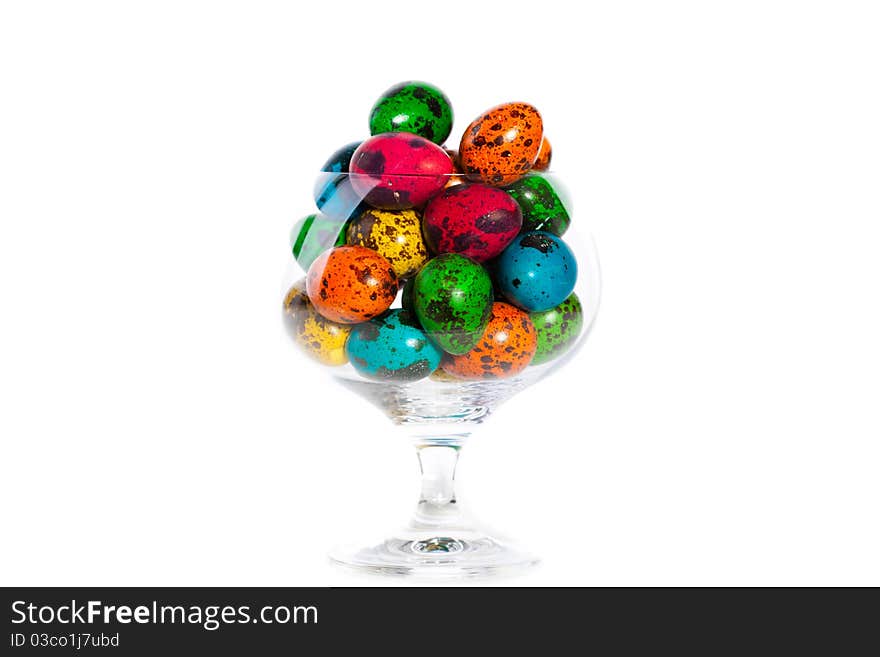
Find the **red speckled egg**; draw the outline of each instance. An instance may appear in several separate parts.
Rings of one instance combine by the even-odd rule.
[[[443,362],[442,367],[445,372],[460,379],[497,379],[509,377],[519,373],[529,365],[537,351],[537,334],[533,323],[527,313],[509,304],[502,302],[494,302],[490,319],[480,340],[474,348],[462,355],[447,355]]]
[[[448,175],[453,174],[453,164],[444,149],[426,139],[411,133],[400,132],[381,134],[368,139],[359,146],[352,157],[349,169],[352,184],[357,192],[371,205],[380,209],[397,210],[419,207],[446,185]]]
[[[424,211],[423,220],[424,235],[429,248],[435,253],[459,253],[480,262],[484,262],[500,254],[519,232],[522,225],[522,213],[519,205],[508,193],[500,189],[481,184],[461,184],[447,188],[429,202]]]
[[[372,319],[387,310],[395,299],[398,289],[398,279],[390,262],[375,251],[362,246],[341,246],[326,251],[313,262],[307,274],[306,289],[310,301],[319,314],[332,321],[345,324],[354,324]]]
[[[526,103],[507,103],[490,109],[470,124],[463,134],[459,149],[460,162],[463,170],[471,180],[497,185],[509,184],[524,176],[532,167],[538,157],[543,138],[543,121],[537,109]]]

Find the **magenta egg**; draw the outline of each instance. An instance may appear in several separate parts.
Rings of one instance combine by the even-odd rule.
[[[364,141],[353,154],[349,169],[352,185],[367,203],[377,208],[391,210],[407,209],[421,206],[445,186],[448,176],[454,172],[451,159],[441,147],[415,134],[399,132],[381,134]]]
[[[425,208],[423,219],[424,235],[429,248],[435,253],[460,253],[481,263],[499,255],[518,234],[522,225],[522,213],[519,205],[508,193],[500,189],[481,184],[460,184],[445,189],[443,193],[432,199]]]

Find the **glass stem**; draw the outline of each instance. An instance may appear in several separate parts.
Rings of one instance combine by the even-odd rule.
[[[462,515],[457,503],[454,486],[455,472],[461,446],[460,442],[453,439],[441,441],[417,442],[416,446],[421,470],[421,493],[415,516],[415,524],[420,527],[428,528],[455,525]]]

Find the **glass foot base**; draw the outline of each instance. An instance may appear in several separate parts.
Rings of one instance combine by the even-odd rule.
[[[406,533],[366,548],[338,548],[329,554],[330,560],[336,564],[368,573],[436,579],[449,579],[517,574],[537,564],[539,560],[532,555],[523,552],[503,541],[474,532],[458,532],[450,535],[421,532]]]

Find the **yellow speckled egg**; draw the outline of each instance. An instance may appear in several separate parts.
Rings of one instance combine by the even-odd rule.
[[[294,284],[286,295],[283,306],[285,326],[296,344],[311,357],[324,365],[337,366],[347,364],[348,358],[345,349],[346,341],[351,331],[351,327],[330,321],[319,314],[310,301],[306,293],[306,281],[303,279]]]
[[[368,209],[352,222],[347,232],[347,243],[351,245],[362,246],[376,251],[390,262],[395,273],[400,278],[412,277],[426,261],[429,256],[422,234],[420,215],[414,210],[405,210],[395,211],[375,209]]]
[[[462,379],[454,375],[447,372],[441,368],[439,368],[430,374],[429,379],[430,379],[439,383],[460,383]]]

